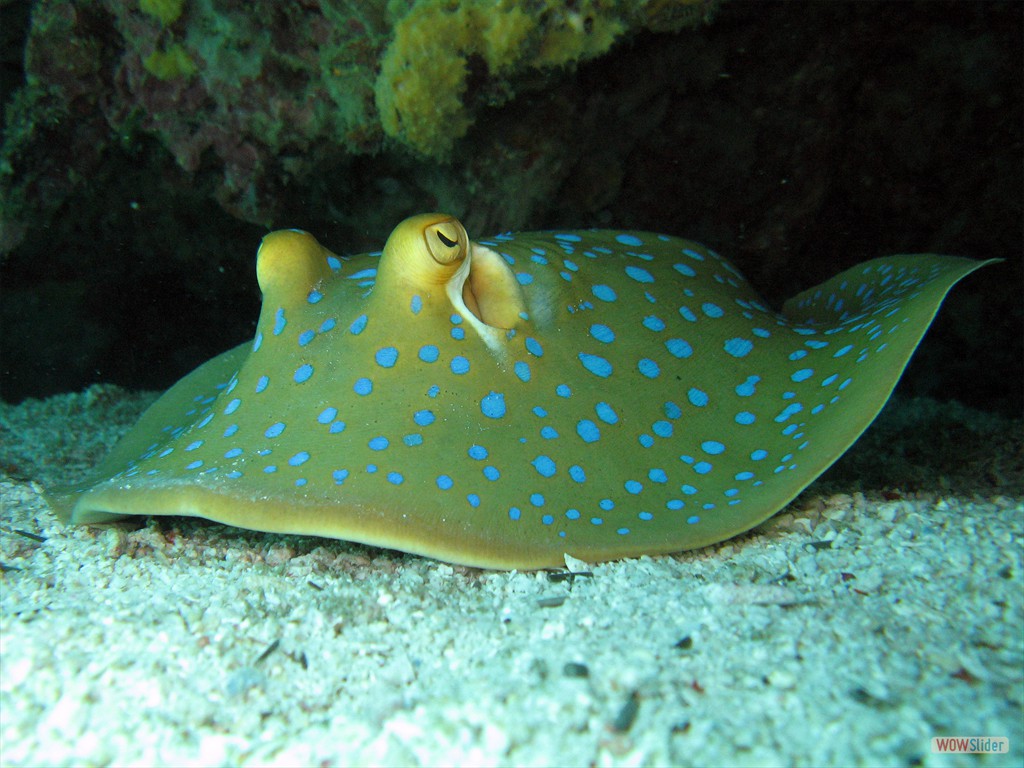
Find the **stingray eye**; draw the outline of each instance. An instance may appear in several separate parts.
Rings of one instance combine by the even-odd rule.
[[[448,264],[463,259],[466,251],[464,231],[457,221],[452,219],[431,225],[425,234],[427,246],[434,260],[440,264]]]

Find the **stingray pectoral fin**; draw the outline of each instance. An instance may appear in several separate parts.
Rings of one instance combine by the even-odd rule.
[[[443,517],[418,514],[412,508],[405,516],[409,525],[396,525],[394,510],[355,501],[350,504],[336,500],[283,498],[265,494],[238,495],[213,488],[203,488],[180,478],[141,484],[133,489],[114,479],[94,486],[78,508],[73,522],[84,524],[107,523],[129,516],[141,515],[196,517],[232,526],[269,533],[280,533],[338,538],[338,515],[344,513],[344,539],[372,546],[382,547],[482,568],[537,568],[552,565],[553,559],[530,547],[528,542],[507,542],[487,536],[479,530],[466,530],[461,537],[447,536]]]
[[[795,296],[783,305],[783,315],[797,327],[829,335],[832,362],[839,378],[840,395],[843,407],[830,410],[829,439],[820,443],[808,481],[792,491],[791,499],[840,457],[867,429],[884,406],[949,291],[962,279],[983,266],[1001,261],[997,259],[981,261],[958,257],[921,254],[884,257],[863,263]]]
[[[846,321],[859,312],[877,312],[883,302],[894,302],[908,297],[914,300],[911,316],[914,322],[921,324],[920,338],[938,311],[944,298],[960,280],[982,267],[1004,261],[1000,259],[976,260],[967,258],[930,254],[913,254],[883,257],[864,262],[794,296],[783,305],[782,312],[790,320],[814,324]]]
[[[139,459],[168,440],[170,425],[188,422],[187,412],[193,411],[198,415],[223,390],[244,361],[252,345],[248,341],[210,360],[179,381],[147,409],[133,428],[81,482],[48,490],[44,495],[61,521],[83,524],[107,522],[132,514],[146,514],[145,508],[135,506],[133,512],[112,512],[90,495],[84,495],[100,481],[108,478],[124,476]]]

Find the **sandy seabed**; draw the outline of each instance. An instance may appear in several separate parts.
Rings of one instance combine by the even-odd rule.
[[[697,552],[592,565],[572,561],[564,572],[489,572],[332,540],[252,532],[187,518],[142,519],[96,528],[62,526],[39,493],[43,487],[81,477],[154,397],[99,385],[83,392],[0,409],[0,765],[557,765],[561,766],[766,765],[1017,766],[1024,764],[1024,435],[1022,423],[927,400],[895,401],[851,453],[779,514],[749,534]],[[932,753],[932,737],[1008,736],[1009,754],[976,756]]]

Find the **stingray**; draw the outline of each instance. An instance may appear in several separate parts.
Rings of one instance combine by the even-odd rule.
[[[780,314],[767,306],[730,262],[695,242],[655,233],[598,229],[505,234],[471,243],[463,226],[450,215],[426,213],[398,224],[381,253],[339,258],[301,230],[273,231],[259,245],[256,269],[263,300],[255,338],[199,366],[157,400],[85,483],[49,495],[60,515],[71,523],[103,523],[131,515],[191,515],[254,530],[323,536],[402,550],[456,563],[493,568],[536,568],[562,565],[566,554],[590,562],[700,548],[747,531],[782,508],[847,450],[877,416],[952,285],[987,262],[937,255],[897,255],[863,263],[787,301]]]

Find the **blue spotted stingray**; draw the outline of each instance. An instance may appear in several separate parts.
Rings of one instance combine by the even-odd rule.
[[[198,516],[250,529],[341,538],[486,568],[532,568],[561,565],[566,554],[588,561],[681,551],[718,542],[751,528],[778,511],[837,459],[864,431],[882,407],[951,286],[986,262],[934,255],[896,256],[866,262],[792,298],[779,314],[766,306],[728,260],[693,242],[648,232],[596,230],[508,234],[473,243],[457,219],[431,213],[403,221],[379,253],[340,259],[302,230],[267,234],[256,257],[263,304],[255,340],[217,356],[177,383],[154,404],[84,485],[52,495],[57,510],[74,523],[97,523],[137,514]]]

